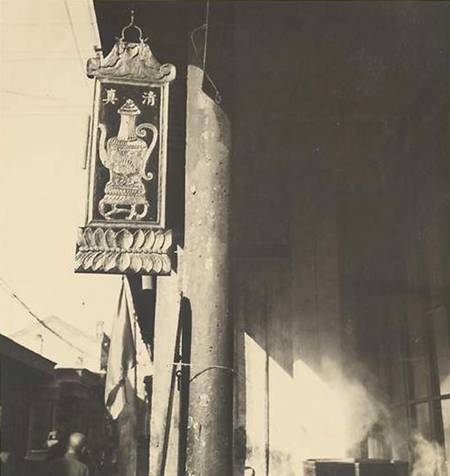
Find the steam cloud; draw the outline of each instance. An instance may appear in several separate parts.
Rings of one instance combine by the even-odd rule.
[[[447,476],[444,452],[438,443],[429,441],[421,434],[417,432],[412,436],[413,467],[411,476]]]
[[[332,361],[327,361],[324,366],[325,373],[329,384],[338,395],[342,396],[344,419],[346,423],[346,438],[347,456],[353,456],[352,451],[376,430],[381,433],[387,447],[403,446],[404,450],[407,450],[408,438],[406,429],[398,419],[393,418],[384,395],[379,392],[377,382],[364,367],[349,369],[351,377],[346,375]],[[428,440],[417,430],[409,440],[409,449],[411,464],[411,476],[449,476],[444,450],[437,442]],[[398,452],[394,450],[394,455],[382,454],[373,455],[369,453],[369,457],[384,458],[399,457]],[[402,450],[401,459],[407,459],[407,452]]]
[[[392,432],[392,419],[387,406],[383,401],[382,397],[377,390],[375,379],[371,377],[369,373],[361,368],[352,370],[353,377],[347,377],[332,361],[326,360],[323,366],[328,383],[335,393],[341,397],[344,421],[346,422],[346,446],[349,454],[346,456],[354,456],[350,453],[358,444],[365,440],[373,429],[377,428],[383,432],[385,438],[390,439]]]

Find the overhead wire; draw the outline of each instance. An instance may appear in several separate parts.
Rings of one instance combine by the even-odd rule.
[[[0,275],[0,286],[4,292],[19,303],[34,320],[67,345],[79,352],[85,355],[89,355],[82,349],[75,345],[51,327],[32,310],[25,302],[8,284]],[[78,41],[69,7],[67,0],[64,0],[64,4],[75,46],[78,59],[82,68],[84,68],[84,63],[82,57],[80,46]],[[98,38],[98,31],[96,31],[94,23],[94,16],[89,4],[88,6],[90,19],[94,32]],[[3,91],[6,93],[21,95],[29,97],[38,97],[28,94],[23,94],[13,91]],[[45,97],[45,99],[52,99],[59,100],[60,98]]]
[[[28,314],[42,326],[66,344],[81,353],[86,355],[86,352],[78,347],[68,340],[63,336],[56,331],[50,326],[33,311],[19,296],[8,284],[1,276],[0,278],[0,286],[8,295],[14,299],[26,310]]]
[[[210,1],[206,0],[205,7],[205,22],[201,25],[193,29],[190,34],[191,44],[193,48],[194,53],[197,59],[202,65],[203,73],[214,91],[215,98],[214,99],[215,103],[219,105],[222,103],[222,97],[215,83],[207,70],[206,65],[207,59],[208,37],[209,26],[210,6]],[[204,42],[202,55],[201,57],[196,44],[195,35],[200,31],[204,31]]]
[[[70,28],[75,45],[75,47],[80,65],[82,71],[84,72],[84,62],[82,56],[80,47],[72,17],[69,6],[67,0],[64,0],[64,5],[69,23]],[[87,78],[85,78],[85,82],[84,84],[88,87],[89,83],[87,82]],[[90,10],[89,13],[92,20],[92,14]]]
[[[95,9],[93,0],[86,0],[89,13],[90,21],[93,31],[93,36],[95,39],[95,45],[93,46],[101,48],[101,43],[100,34],[98,28],[98,24]]]

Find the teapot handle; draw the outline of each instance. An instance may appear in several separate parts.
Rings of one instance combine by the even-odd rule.
[[[147,163],[153,150],[155,147],[158,137],[158,129],[153,124],[149,123],[142,123],[136,127],[136,135],[141,138],[145,138],[147,134],[146,129],[147,129],[152,131],[152,139],[150,144],[147,149],[143,162],[142,173],[142,178],[148,181],[153,178],[153,174],[149,172],[146,172]]]

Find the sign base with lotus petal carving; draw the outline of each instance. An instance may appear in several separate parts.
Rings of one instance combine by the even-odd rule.
[[[168,253],[172,244],[172,232],[160,230],[141,230],[131,231],[127,229],[97,228],[86,227],[80,228],[77,243],[77,248],[75,270],[81,272],[123,274],[152,274],[169,275],[171,270],[171,261]]]

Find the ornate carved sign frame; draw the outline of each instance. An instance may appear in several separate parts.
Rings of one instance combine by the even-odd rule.
[[[77,272],[157,274],[169,274],[171,270],[170,251],[172,240],[171,231],[165,229],[166,172],[169,84],[175,77],[175,66],[168,64],[161,65],[153,55],[148,44],[142,38],[142,30],[135,26],[133,21],[122,30],[122,35],[106,58],[100,54],[88,61],[87,75],[95,78],[94,105],[88,146],[89,172],[87,221],[79,233],[75,268]],[[139,32],[139,42],[125,41],[124,33],[129,28],[136,28]]]

